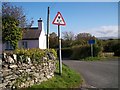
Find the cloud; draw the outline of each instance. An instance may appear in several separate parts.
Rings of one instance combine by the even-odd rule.
[[[101,26],[99,27],[90,29],[89,28],[86,32],[91,34],[97,37],[118,37],[118,26]],[[84,31],[85,33],[85,30]]]

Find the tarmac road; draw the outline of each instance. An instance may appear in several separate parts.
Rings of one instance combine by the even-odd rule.
[[[66,65],[80,73],[84,79],[86,84],[93,87],[100,88],[118,88],[118,60],[112,59],[114,60],[106,61],[86,61],[70,60],[63,60],[63,63],[66,64]]]

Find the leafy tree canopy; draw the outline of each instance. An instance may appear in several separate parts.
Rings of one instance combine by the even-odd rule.
[[[2,37],[3,43],[6,43],[4,42],[9,41],[15,50],[17,47],[18,42],[22,37],[22,32],[20,28],[18,28],[19,23],[20,22],[13,17],[11,16],[3,16],[2,19],[2,34],[3,32]]]
[[[58,46],[58,38],[56,33],[54,32],[52,32],[49,37],[50,43],[49,41],[50,47],[51,48],[57,48]]]
[[[26,27],[27,23],[27,21],[25,13],[23,12],[23,8],[22,7],[14,6],[10,3],[6,2],[3,2],[2,5],[2,16],[11,16],[18,20],[19,24],[19,27],[24,28],[22,27]]]

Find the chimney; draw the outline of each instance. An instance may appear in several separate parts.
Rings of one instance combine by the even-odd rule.
[[[38,30],[42,30],[43,26],[43,23],[41,17],[38,21]]]

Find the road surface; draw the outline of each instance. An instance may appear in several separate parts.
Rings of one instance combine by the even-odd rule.
[[[89,85],[93,87],[100,88],[118,88],[118,60],[102,61],[85,61],[69,60],[63,60],[63,63],[67,65],[71,68],[75,70],[81,74],[85,81],[87,85]]]

